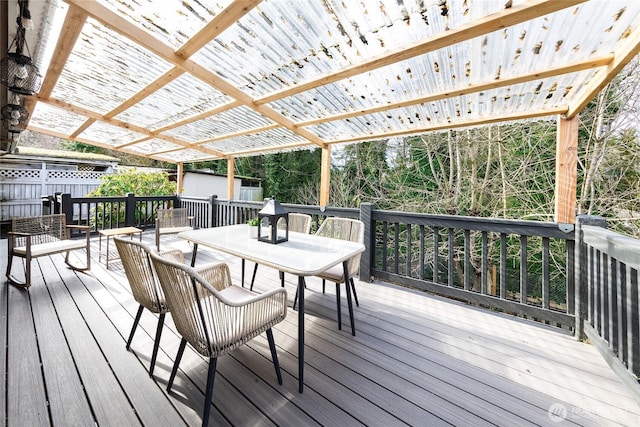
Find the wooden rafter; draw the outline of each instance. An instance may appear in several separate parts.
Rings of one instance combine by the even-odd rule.
[[[508,114],[459,122],[443,123],[431,126],[395,131],[366,135],[355,136],[350,138],[339,139],[328,141],[330,145],[341,143],[356,142],[379,139],[437,131],[490,124],[493,123],[505,122],[558,115],[563,115],[567,113],[569,107],[558,107],[554,108],[518,113]]]
[[[601,90],[616,76],[629,61],[640,52],[640,30],[636,30],[629,29],[624,35],[625,39],[621,46],[614,54],[614,60],[609,63],[605,70],[601,70],[588,85],[584,88],[582,93],[570,108],[567,114],[567,118],[574,118],[597,94]]]
[[[421,104],[480,92],[548,78],[555,76],[591,69],[608,66],[614,59],[614,55],[609,55],[601,57],[573,63],[552,68],[540,71],[535,71],[522,75],[509,78],[495,79],[485,82],[450,90],[434,93],[427,96],[415,98],[400,102],[391,103],[376,107],[345,113],[299,122],[298,125],[303,127],[370,114],[392,110]]]
[[[268,106],[256,104],[251,97],[222,78],[209,70],[190,60],[177,55],[170,47],[162,43],[150,35],[98,3],[94,1],[72,0],[65,0],[83,9],[87,14],[111,28],[115,31],[149,50],[163,59],[179,67],[206,82],[216,89],[230,96],[246,106],[256,111],[291,131],[320,146],[326,146],[325,142],[315,135],[297,126],[290,120]]]
[[[499,29],[518,24],[586,1],[587,0],[533,0],[515,7],[507,8],[501,12],[480,19],[457,28],[448,30],[392,52],[372,58],[362,62],[305,82],[301,82],[290,88],[274,92],[267,96],[256,100],[257,103],[267,103],[303,92],[314,88],[341,80],[405,60],[495,31]]]

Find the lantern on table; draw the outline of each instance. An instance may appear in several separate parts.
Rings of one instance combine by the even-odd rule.
[[[288,213],[273,196],[271,199],[267,200],[262,210],[258,211],[258,217],[259,221],[258,228],[258,240],[264,242],[275,244],[285,242],[288,240],[289,230]]]

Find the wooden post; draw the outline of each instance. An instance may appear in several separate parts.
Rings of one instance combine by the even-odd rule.
[[[178,195],[182,195],[183,191],[183,180],[184,170],[183,163],[181,162],[177,164],[177,170],[176,183],[177,181],[176,190],[176,194]]]
[[[576,219],[577,165],[578,125],[578,116],[571,119],[566,119],[559,116],[558,123],[556,153],[556,177],[555,200],[555,221],[558,223],[569,224],[575,224]]]
[[[319,205],[322,208],[326,207],[329,201],[330,185],[330,177],[331,155],[331,147],[332,146],[328,145],[322,148],[321,169],[321,180],[320,184]]]
[[[235,158],[230,156],[227,160],[227,191],[228,197],[226,198],[230,201],[234,199],[234,182],[235,172],[234,167],[235,169]]]

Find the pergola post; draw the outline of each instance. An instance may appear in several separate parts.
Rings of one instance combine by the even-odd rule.
[[[322,148],[321,167],[321,179],[320,183],[319,206],[322,207],[326,207],[329,201],[330,183],[331,150],[331,145],[327,145]]]
[[[227,160],[227,188],[228,200],[230,201],[234,199],[234,190],[235,168],[235,158],[230,156]]]
[[[577,115],[570,119],[559,117],[558,122],[556,150],[556,173],[555,196],[555,222],[565,224],[575,224],[576,220],[577,182],[577,160],[578,138],[578,127],[579,123]]]
[[[176,192],[178,195],[182,195],[183,191],[183,184],[184,166],[182,162],[181,162],[177,164],[177,174],[176,179],[177,185]]]

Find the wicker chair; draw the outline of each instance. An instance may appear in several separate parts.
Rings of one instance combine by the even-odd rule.
[[[66,252],[65,263],[72,269],[81,271],[90,270],[90,226],[66,225],[66,214],[55,214],[42,216],[16,218],[12,218],[12,228],[8,235],[8,260],[6,272],[6,276],[9,283],[21,287],[27,288],[31,286],[31,260],[38,257]],[[13,257],[25,258],[25,281],[21,282],[11,275]],[[86,253],[86,266],[77,266],[70,263],[69,258],[70,250],[84,249]],[[70,233],[71,229],[83,230],[85,234],[85,239],[71,239]]]
[[[157,250],[160,251],[160,239],[161,235],[174,234],[194,229],[191,224],[193,217],[189,216],[187,208],[172,208],[168,209],[157,209],[155,228],[155,241]]]
[[[145,308],[151,312],[159,315],[149,371],[149,375],[152,377],[166,313],[170,311],[164,295],[153,268],[149,254],[153,251],[153,248],[143,243],[116,236],[114,240],[135,300],[140,304],[126,344],[126,349],[129,350],[136,329],[142,314]],[[185,261],[181,251],[175,250],[161,253],[162,256],[170,257],[180,262]]]
[[[364,224],[362,221],[346,218],[329,217],[325,219],[315,234],[321,236],[362,243],[364,242]],[[341,330],[341,317],[340,284],[345,282],[344,271],[344,265],[341,263],[316,276],[322,278],[323,294],[325,290],[326,279],[336,284],[336,290],[338,321],[338,326]],[[359,306],[353,277],[359,274],[360,254],[359,254],[348,260],[349,284],[344,284],[351,287],[356,305]],[[350,293],[347,289],[349,312],[352,331],[355,335],[353,312],[350,297]],[[297,298],[297,293],[293,305]]]
[[[310,231],[312,219],[311,215],[296,213],[290,213],[288,216],[289,231],[290,231],[308,234]],[[252,291],[258,267],[257,262],[254,266],[250,288]],[[285,285],[284,272],[279,272],[282,287],[286,286]],[[244,263],[243,265],[243,272],[244,270]]]
[[[224,264],[205,265],[196,269],[152,253],[151,258],[160,282],[170,306],[174,323],[182,338],[167,387],[170,392],[183,353],[188,341],[197,352],[209,359],[209,364],[202,426],[208,425],[213,392],[217,358],[228,353],[244,344],[261,333],[266,332],[278,382],[283,384],[271,327],[285,319],[287,312],[286,303],[287,299],[286,290],[279,288],[260,294],[256,294],[244,288],[232,285],[228,266]]]

